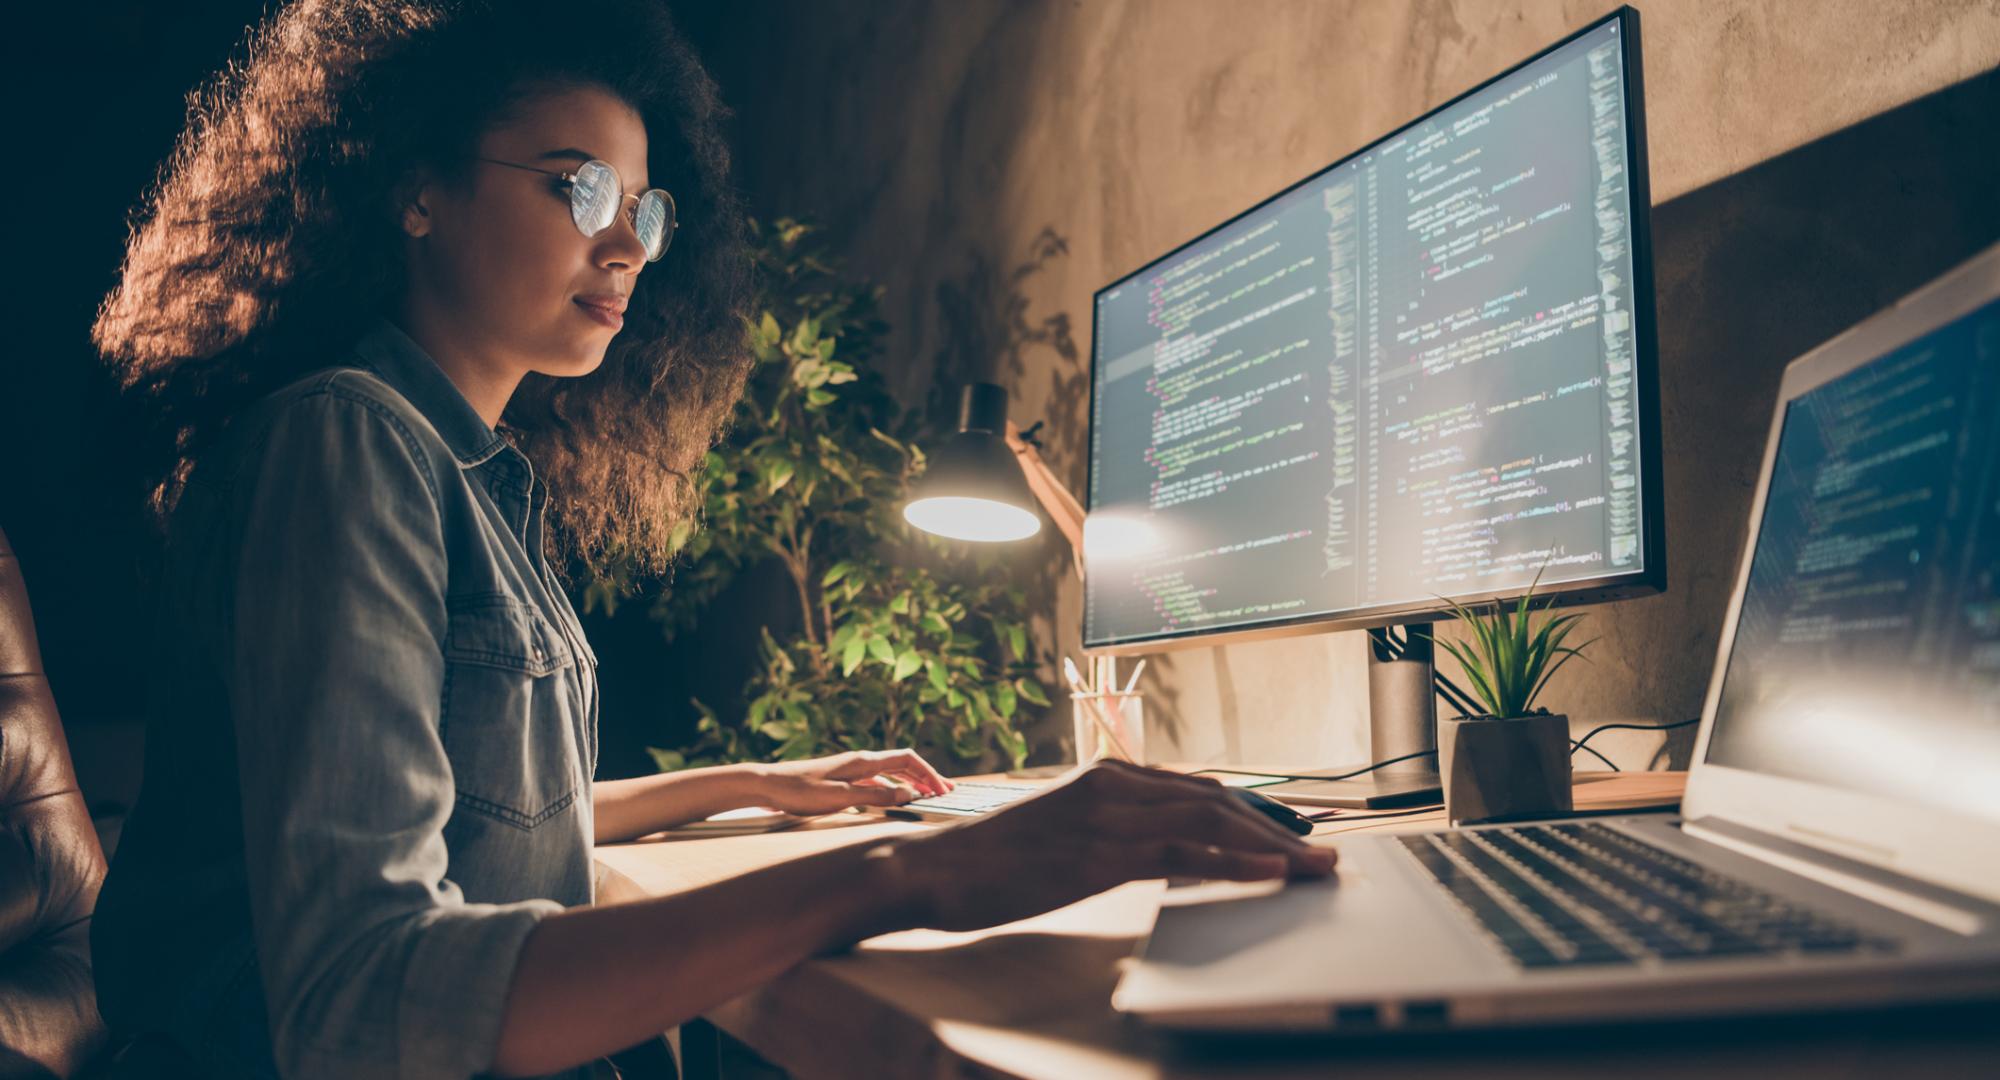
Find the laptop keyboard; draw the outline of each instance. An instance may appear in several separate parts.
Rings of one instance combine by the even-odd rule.
[[[1869,937],[1850,926],[1595,823],[1538,825],[1406,836],[1398,838],[1473,920],[1522,968],[1537,969],[1578,965],[1609,965],[1777,954],[1834,954],[1893,949],[1895,942]]]
[[[949,814],[976,815],[992,811],[1040,790],[1037,786],[971,781],[955,781],[953,790],[942,795],[915,800],[902,805],[909,808]]]

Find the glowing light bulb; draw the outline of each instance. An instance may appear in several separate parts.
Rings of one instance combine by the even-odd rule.
[[[904,506],[904,517],[912,524],[931,533],[959,540],[990,542],[1020,540],[1039,532],[1040,522],[1036,515],[1024,509],[994,500],[954,496],[917,499]]]

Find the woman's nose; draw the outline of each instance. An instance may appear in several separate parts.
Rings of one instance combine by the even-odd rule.
[[[637,234],[634,216],[621,209],[612,226],[599,236],[599,263],[607,268],[616,267],[636,271],[647,263],[647,250]],[[629,201],[633,196],[625,196]]]

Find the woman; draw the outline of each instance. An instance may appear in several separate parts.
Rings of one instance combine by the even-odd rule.
[[[203,97],[133,236],[120,285],[100,310],[95,339],[161,417],[159,508],[171,516],[145,788],[113,861],[93,929],[101,1008],[115,1031],[170,1041],[215,1075],[313,1077],[532,1075],[569,1069],[666,1029],[818,952],[901,927],[977,928],[1047,910],[1127,880],[1177,874],[1246,879],[1329,871],[1332,853],[1308,848],[1202,780],[1128,767],[1099,768],[1008,811],[963,827],[811,857],[678,896],[593,908],[591,848],[741,805],[820,811],[946,790],[950,784],[909,750],[595,783],[596,663],[552,567],[614,549],[657,567],[669,528],[694,505],[688,478],[741,388],[746,261],[712,86],[656,6],[303,0],[279,12]]]

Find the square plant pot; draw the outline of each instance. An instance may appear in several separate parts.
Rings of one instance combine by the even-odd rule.
[[[1565,715],[1539,714],[1509,719],[1440,717],[1438,723],[1439,764],[1447,816],[1453,825],[1532,818],[1570,812],[1573,808],[1569,723]]]

